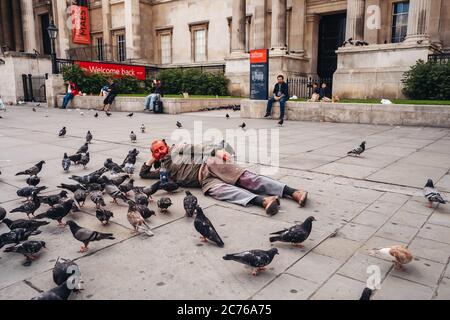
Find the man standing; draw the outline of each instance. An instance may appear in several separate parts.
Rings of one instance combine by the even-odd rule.
[[[264,117],[266,118],[271,116],[272,106],[274,102],[279,102],[280,104],[280,121],[284,119],[285,111],[285,106],[286,102],[289,98],[288,88],[288,84],[284,81],[284,76],[280,74],[277,78],[277,82],[274,87],[273,94],[273,95],[268,101],[267,107],[266,114]]]

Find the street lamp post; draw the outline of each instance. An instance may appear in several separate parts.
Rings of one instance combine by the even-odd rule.
[[[57,37],[58,33],[58,30],[54,24],[52,19],[50,22],[49,26],[47,29],[49,36],[51,40],[51,50],[52,70],[52,74],[58,74],[58,71],[56,59],[56,54],[55,41]]]

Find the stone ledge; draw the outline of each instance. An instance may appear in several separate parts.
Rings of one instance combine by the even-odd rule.
[[[395,104],[389,105],[377,104],[337,103],[287,102],[286,107],[286,120],[322,122],[353,123],[387,125],[423,126],[430,127],[441,127],[450,128],[450,106],[440,105],[403,105]],[[241,108],[241,118],[263,118],[266,110],[267,101],[253,100],[245,99],[240,102]],[[274,118],[279,117],[279,108],[278,104],[274,104],[273,113]]]
[[[191,98],[187,99],[179,98],[162,98],[164,113],[175,114],[191,112],[196,112],[206,108],[222,107],[232,105],[239,105],[241,100],[240,98],[223,98],[199,99]],[[145,97],[116,97],[115,101],[112,107],[112,111],[135,112],[143,111]],[[100,109],[103,105],[104,97],[96,96],[76,96],[69,104],[68,108],[91,109]],[[59,95],[57,98],[58,106],[62,105],[64,95]]]

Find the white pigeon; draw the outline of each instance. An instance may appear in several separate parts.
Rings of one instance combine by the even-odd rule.
[[[393,104],[392,101],[391,101],[388,99],[381,99],[381,103],[384,104]]]
[[[428,207],[432,209],[432,206],[433,202],[437,202],[439,204],[445,204],[446,202],[435,187],[434,186],[432,179],[428,179],[426,184],[423,189],[423,193],[424,197],[428,200]]]
[[[402,265],[406,264],[412,261],[413,257],[410,251],[403,246],[399,245],[395,245],[393,246],[373,249],[368,253],[373,256],[378,256],[382,258],[388,259],[393,261],[396,269],[399,270],[403,270]]]

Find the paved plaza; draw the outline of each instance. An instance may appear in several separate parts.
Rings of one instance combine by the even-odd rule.
[[[273,120],[244,119],[249,129],[279,129],[279,167],[271,176],[293,187],[302,187],[310,191],[306,208],[299,208],[292,200],[282,199],[279,214],[267,217],[262,209],[252,206],[246,208],[212,199],[201,194],[200,190],[191,190],[225,242],[224,248],[200,242],[191,218],[186,218],[183,207],[184,189],[169,195],[174,203],[168,214],[160,214],[153,202],[149,207],[158,213],[149,220],[155,236],[133,235],[126,217],[127,206],[119,201],[119,205],[112,204],[106,195],[107,208],[115,213],[109,225],[103,227],[95,216],[95,206],[89,199],[79,213],[70,213],[64,221],[70,218],[85,228],[114,233],[115,239],[91,243],[89,252],[78,253],[81,243],[73,238],[69,228],[58,228],[55,221],[41,228],[42,234],[29,239],[46,241],[47,247],[30,267],[23,266],[24,256],[0,251],[0,299],[29,299],[53,287],[52,269],[58,257],[75,259],[81,270],[84,290],[70,299],[358,299],[366,284],[368,266],[379,266],[382,287],[374,293],[373,299],[450,299],[450,204],[428,208],[421,189],[430,177],[445,199],[450,199],[450,130],[441,128],[405,127],[289,121],[280,129]],[[22,200],[16,194],[17,189],[26,185],[24,176],[14,176],[18,172],[28,168],[41,160],[47,161],[40,174],[41,184],[49,187],[43,194],[59,193],[58,183],[75,183],[67,178],[72,174],[84,175],[102,167],[107,157],[120,164],[130,149],[136,147],[140,149],[136,170],[148,159],[150,141],[164,136],[169,142],[177,120],[183,122],[183,127],[193,133],[195,121],[201,121],[203,128],[235,129],[243,122],[238,113],[228,110],[186,114],[173,116],[136,113],[129,119],[126,113],[115,113],[109,118],[103,113],[94,119],[94,111],[65,111],[57,109],[38,108],[33,113],[30,106],[10,107],[0,120],[0,205],[8,211],[20,205]],[[268,249],[273,245],[280,251],[267,270],[254,277],[245,265],[221,259],[226,254],[252,249]],[[302,221],[309,216],[315,216],[312,232],[303,249],[283,243],[269,243],[269,234]],[[396,244],[406,245],[415,257],[402,271],[394,270],[392,262],[369,255],[369,249]],[[61,162],[64,152],[73,153],[83,144],[88,129],[95,137],[90,147],[91,160],[86,169],[72,165],[69,173],[63,173]],[[363,142],[367,141],[367,149],[361,158],[347,157],[345,153]],[[267,166],[251,162],[242,164],[257,172]],[[140,179],[135,173],[135,185],[146,186],[154,182]],[[138,134],[137,143],[132,145],[129,138],[131,129]],[[24,213],[7,213],[10,219],[27,218]],[[57,134],[63,126],[67,127],[67,137],[59,138]],[[10,231],[4,224],[0,224],[0,234]],[[153,196],[155,200],[168,194],[160,191]],[[144,122],[147,132],[142,135],[139,128]],[[44,212],[48,207],[43,204],[37,213]],[[225,119],[227,111],[232,118]]]

